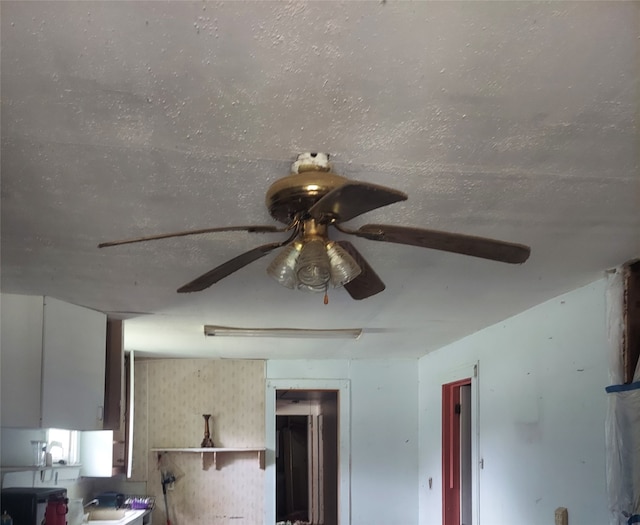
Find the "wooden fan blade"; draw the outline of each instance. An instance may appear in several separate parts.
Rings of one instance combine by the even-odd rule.
[[[260,246],[242,254],[228,261],[204,274],[178,289],[177,293],[187,293],[201,291],[209,287],[222,279],[235,272],[254,261],[258,260],[276,248],[283,246],[284,243],[272,243]]]
[[[340,246],[352,256],[361,269],[361,273],[354,279],[343,286],[354,300],[361,300],[372,296],[383,291],[386,288],[384,284],[376,273],[356,248],[349,241],[336,241]]]
[[[407,227],[373,224],[367,224],[354,231],[338,228],[341,231],[372,240],[416,246],[461,254],[513,264],[525,263],[531,253],[528,246],[486,238],[455,233]]]
[[[252,233],[275,233],[287,231],[286,229],[280,229],[273,226],[249,225],[251,226],[238,226],[211,228],[200,229],[148,236],[124,240],[100,243],[98,246],[100,248],[148,241],[176,237],[195,235],[209,233],[214,233],[232,231],[246,231]]]
[[[329,192],[315,203],[308,211],[312,218],[319,220],[330,218],[335,219],[335,222],[345,222],[364,213],[390,204],[407,199],[407,195],[397,190],[373,184],[354,181],[345,184]]]

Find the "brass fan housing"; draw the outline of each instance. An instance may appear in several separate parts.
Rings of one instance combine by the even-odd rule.
[[[306,219],[305,212],[330,191],[347,183],[349,180],[332,172],[328,162],[328,155],[321,153],[306,153],[298,156],[298,160],[293,164],[291,174],[276,181],[268,189],[266,195],[266,205],[272,217],[278,221],[289,225],[294,218],[298,217],[302,220]]]

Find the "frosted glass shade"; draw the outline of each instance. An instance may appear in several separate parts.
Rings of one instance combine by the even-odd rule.
[[[281,285],[294,290],[298,283],[296,273],[296,263],[300,254],[303,245],[297,241],[286,246],[274,259],[267,268],[267,273]]]
[[[298,280],[299,286],[309,289],[323,291],[331,278],[331,271],[329,258],[326,251],[323,239],[312,239],[304,244],[296,264],[296,275]]]
[[[352,256],[338,244],[334,242],[329,242],[326,246],[327,255],[329,257],[331,273],[331,282],[334,287],[340,287],[356,278],[360,274],[362,270]]]
[[[361,273],[361,269],[351,255],[338,244],[332,241],[326,241],[320,238],[315,238],[305,241],[297,241],[286,246],[273,260],[267,268],[267,273],[281,285],[291,289],[298,289],[316,292],[325,292],[330,282],[333,287],[339,287],[351,281]]]

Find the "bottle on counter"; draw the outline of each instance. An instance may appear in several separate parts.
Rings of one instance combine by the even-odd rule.
[[[84,518],[84,513],[83,500],[79,498],[69,499],[67,521],[68,525],[82,525]]]

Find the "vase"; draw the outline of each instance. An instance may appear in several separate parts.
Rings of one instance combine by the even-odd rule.
[[[204,437],[201,444],[201,448],[213,448],[214,444],[210,437],[209,420],[211,416],[210,414],[203,414],[204,422]]]

